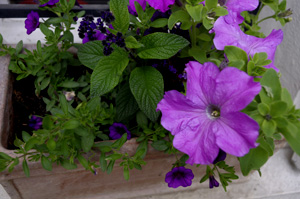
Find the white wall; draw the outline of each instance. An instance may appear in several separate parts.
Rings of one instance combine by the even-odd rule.
[[[261,26],[264,33],[268,35],[273,29],[277,29],[281,28],[283,29],[284,33],[284,37],[283,41],[279,46],[276,53],[275,62],[276,66],[279,68],[282,75],[281,81],[284,87],[286,87],[291,93],[294,99],[300,87],[300,48],[299,44],[300,40],[300,0],[287,0],[287,8],[291,8],[295,14],[292,15],[293,21],[287,24],[282,28],[280,23],[272,19],[271,20],[267,20],[261,23]],[[273,11],[269,9],[265,9],[262,13],[262,17],[273,15]]]

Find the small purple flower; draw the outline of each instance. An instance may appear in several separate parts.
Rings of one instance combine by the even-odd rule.
[[[82,8],[82,7],[78,1],[78,0],[75,1],[75,6],[77,6],[81,8]]]
[[[32,129],[37,130],[41,128],[42,124],[42,118],[38,117],[34,115],[32,115],[31,119],[29,121],[29,127],[34,128]]]
[[[40,7],[50,6],[54,6],[55,4],[59,2],[59,0],[49,0],[48,2],[39,6]]]
[[[38,28],[40,23],[39,22],[39,16],[37,12],[32,11],[27,15],[27,19],[25,21],[25,28],[27,29],[27,33],[28,35],[30,34]]]
[[[213,175],[210,175],[209,178],[209,188],[212,189],[214,187],[219,187],[219,182],[215,179]]]
[[[161,123],[163,127],[171,132],[174,137],[173,144],[175,148],[189,155],[188,164],[212,164],[218,155],[220,149],[227,153],[236,156],[241,157],[248,153],[251,148],[258,147],[256,141],[259,134],[259,124],[245,113],[239,112],[248,105],[261,90],[260,83],[254,82],[253,78],[244,72],[232,67],[227,67],[221,71],[215,64],[210,62],[202,64],[190,61],[186,66],[187,80],[187,85],[186,96],[175,90],[166,92],[163,99],[158,103],[157,109],[162,112]]]
[[[109,127],[110,134],[109,132],[109,134],[110,138],[115,139],[113,140],[121,138],[123,134],[127,133],[127,139],[128,141],[131,137],[131,133],[124,124],[120,123],[112,123],[114,124]]]
[[[182,167],[177,167],[173,168],[170,172],[167,173],[165,178],[165,182],[168,183],[168,187],[172,188],[176,188],[180,186],[184,187],[191,186],[194,175],[192,171],[192,170],[186,168],[181,166]]]

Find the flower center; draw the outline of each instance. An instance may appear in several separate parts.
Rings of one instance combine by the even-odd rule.
[[[207,110],[207,116],[208,114],[209,118],[214,119],[216,119],[220,117],[220,109],[219,107],[214,105],[210,105],[209,107],[208,105],[206,112]]]

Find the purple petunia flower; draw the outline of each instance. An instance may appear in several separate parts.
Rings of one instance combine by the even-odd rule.
[[[248,153],[251,148],[257,147],[256,140],[259,134],[259,124],[245,113],[239,112],[249,104],[260,91],[261,87],[259,83],[253,81],[253,77],[233,67],[227,67],[221,71],[214,63],[204,63],[203,65],[197,62],[191,61],[186,65],[187,81],[187,87],[186,96],[175,90],[167,91],[157,107],[162,113],[161,123],[165,129],[169,130],[174,136],[173,144],[175,148],[189,155],[188,164],[211,164],[216,158],[220,149],[229,154],[240,157]]]
[[[140,4],[143,9],[144,10],[145,10],[147,3],[147,1],[145,0],[129,0],[129,10],[131,14],[135,15],[137,11],[136,10],[134,2],[136,1]]]
[[[29,121],[29,127],[34,128],[32,129],[37,130],[41,128],[42,124],[42,118],[38,117],[34,115],[32,115],[31,119]]]
[[[174,4],[175,2],[175,0],[147,0],[147,1],[151,7],[152,7],[157,10],[160,10],[161,12],[165,12],[170,9],[169,6]]]
[[[219,187],[219,182],[215,179],[213,175],[210,175],[209,178],[209,188],[212,189],[214,187]]]
[[[131,137],[131,133],[124,124],[120,123],[112,123],[114,124],[109,127],[110,134],[109,132],[109,134],[110,138],[114,139],[118,139],[122,137],[123,134],[127,133],[127,139],[128,141]]]
[[[180,186],[184,187],[191,186],[194,175],[192,171],[192,170],[186,168],[181,166],[182,167],[177,167],[173,168],[170,172],[167,173],[165,178],[165,182],[168,183],[168,187],[176,188]]]
[[[214,34],[215,32],[215,36],[213,40],[216,49],[220,50],[224,50],[225,46],[229,46],[230,45],[238,47],[242,49],[249,55],[254,56],[255,53],[264,52],[268,53],[268,58],[273,62],[266,66],[266,68],[273,68],[278,72],[279,70],[275,67],[274,62],[276,49],[278,45],[282,42],[283,38],[283,31],[279,29],[280,30],[273,30],[269,36],[265,38],[260,38],[246,34],[240,29],[239,25],[235,23],[227,22],[230,18],[221,17],[216,20],[213,29]]]
[[[25,21],[25,28],[27,29],[27,33],[28,35],[30,34],[38,28],[40,23],[39,22],[39,16],[37,12],[32,11],[27,15],[27,19]]]
[[[59,2],[59,0],[49,0],[48,2],[39,6],[40,7],[50,6],[54,6],[55,4]]]

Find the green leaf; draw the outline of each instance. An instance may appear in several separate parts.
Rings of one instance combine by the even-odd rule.
[[[267,115],[270,111],[270,109],[268,105],[264,103],[260,103],[259,105],[258,103],[258,109],[259,113],[263,116]]]
[[[208,10],[208,11],[212,9],[212,8],[216,8],[218,3],[218,0],[206,0],[205,2],[205,6]]]
[[[87,170],[89,170],[89,164],[87,160],[86,161],[86,157],[85,159],[82,155],[78,155],[77,158],[81,165]]]
[[[196,46],[197,47],[192,47],[188,52],[190,56],[191,56],[199,62],[203,64],[203,63],[207,61],[206,51],[202,50],[201,48]]]
[[[164,151],[168,149],[167,141],[163,140],[157,140],[159,141],[154,141],[151,145],[153,148],[159,151]]]
[[[157,32],[157,33],[150,34],[142,38],[141,43],[144,44],[144,47],[140,48],[138,54],[139,57],[143,59],[167,59],[171,57],[177,53],[180,50],[187,46],[190,43],[186,39],[180,36],[174,34],[164,33]]]
[[[225,46],[224,50],[227,57],[230,62],[239,61],[243,61],[244,63],[244,65],[240,68],[243,70],[245,69],[246,65],[248,62],[248,58],[247,53],[243,50],[237,47],[233,46]]]
[[[112,171],[114,166],[115,160],[111,160],[108,165],[107,170],[107,174],[110,174]]]
[[[286,88],[282,88],[281,97],[282,101],[284,101],[287,105],[287,110],[289,111],[293,106],[293,100],[290,93],[289,92]]]
[[[79,59],[82,64],[92,69],[94,69],[97,65],[100,60],[104,57],[103,50],[104,48],[101,42],[102,41],[90,41],[80,46],[80,47],[77,54]]]
[[[84,152],[89,152],[94,144],[94,142],[95,136],[92,134],[90,134],[90,135],[82,137],[81,140],[81,146]]]
[[[282,0],[279,5],[278,8],[280,11],[285,11],[286,9],[286,0]]]
[[[68,103],[65,96],[62,94],[60,94],[59,97],[59,101],[62,109],[65,115],[68,115]]]
[[[65,169],[70,170],[76,169],[77,167],[78,166],[74,163],[72,163],[68,160],[63,160],[62,165]]]
[[[156,69],[152,67],[146,66],[147,67],[143,67],[135,68],[131,73],[129,82],[130,84],[130,88],[138,104],[140,109],[146,114],[148,118],[154,122],[158,119],[159,115],[159,112],[156,112],[156,108],[159,101],[163,98],[164,86],[163,78],[160,72],[156,70]]]
[[[214,12],[216,16],[224,16],[228,14],[227,8],[226,10],[224,7],[219,6],[217,7],[214,9],[213,8],[213,12]]]
[[[71,119],[69,120],[63,124],[63,128],[66,129],[76,129],[80,124],[81,123],[77,120],[75,119]]]
[[[112,147],[118,149],[119,149],[124,145],[127,140],[127,133],[126,133],[124,134],[123,134],[121,138],[115,141],[111,146]]]
[[[146,115],[141,111],[140,111],[138,112],[137,112],[136,116],[136,120],[138,125],[143,128],[146,128],[148,125],[148,119]]]
[[[295,152],[300,156],[300,133],[299,129],[296,129],[296,132],[293,132],[290,127],[290,129],[286,128],[284,130],[284,127],[281,131],[282,134],[287,141],[288,143]],[[297,121],[298,123],[300,122],[298,121]]]
[[[28,142],[31,137],[31,135],[25,131],[22,131],[22,138],[24,142]]]
[[[41,157],[41,161],[43,168],[49,171],[52,171],[52,161],[50,161],[47,157],[43,156]]]
[[[129,61],[127,52],[126,52],[122,49],[118,50],[114,49],[116,50],[110,55],[105,57],[100,60],[91,77],[91,95],[94,96],[100,96],[112,90],[119,82],[119,80],[124,70],[128,64]]]
[[[16,46],[16,50],[15,54],[17,55],[18,54],[22,51],[23,47],[23,42],[21,39],[21,42],[20,40]]]
[[[56,24],[60,23],[64,21],[64,18],[58,17],[51,17],[53,18],[49,18],[48,21],[47,19],[45,23],[49,24],[47,25],[52,24]]]
[[[52,78],[48,77],[44,79],[43,79],[41,83],[40,90],[44,90],[49,84],[51,79]]]
[[[30,173],[28,165],[26,159],[24,159],[22,165],[23,170],[27,178],[28,177],[30,176]]]
[[[168,23],[168,19],[164,18],[160,18],[158,19],[157,19],[149,24],[151,25],[149,26],[156,28],[160,28],[165,27]]]
[[[100,156],[100,161],[99,159],[100,163],[100,166],[102,171],[105,172],[107,168],[107,161],[105,159],[105,154],[102,152]]]
[[[128,9],[127,5],[127,1],[121,0],[110,0],[110,10],[113,14],[115,18],[115,19],[112,23],[113,27],[117,30],[124,34],[126,33],[129,27],[129,22],[130,22]]]
[[[190,19],[190,15],[185,11],[183,10],[179,10],[171,14],[168,21],[168,27],[171,31],[172,30],[174,26],[177,22],[181,22],[181,29],[184,30],[188,30],[192,25],[192,23]]]
[[[240,158],[239,158],[241,170],[243,175],[246,176],[250,173],[251,170],[257,170],[261,168],[267,161],[269,156],[267,151],[263,148],[259,146],[257,148],[251,149],[249,153],[244,156]]]
[[[0,33],[0,47],[2,45],[3,41],[3,37]]]
[[[45,129],[49,130],[53,128],[54,127],[54,123],[52,119],[51,115],[47,115],[49,116],[45,116],[43,119],[42,125],[43,129]]]
[[[116,117],[117,121],[121,121],[126,118],[130,116],[136,112],[139,108],[137,103],[132,93],[131,92],[129,85],[129,83],[127,83],[123,85],[119,91],[116,97]]]
[[[124,166],[123,172],[124,178],[124,179],[128,181],[129,179],[129,171],[128,166]]]
[[[281,84],[279,80],[279,78],[276,71],[273,69],[268,69],[264,74],[260,82],[263,88],[262,88],[260,93],[259,94],[260,97],[263,103],[269,104],[273,101],[280,101],[281,99],[281,93],[282,89],[281,88]]]
[[[130,37],[125,38],[125,43],[127,48],[133,48],[133,49],[142,47],[143,45],[136,40],[133,36],[128,36]]]
[[[80,86],[81,85],[77,82],[73,81],[66,81],[59,85],[60,87],[69,88],[76,88]]]
[[[194,20],[195,21],[199,21],[197,22],[201,21],[202,16],[202,12],[203,6],[204,5],[200,4],[194,6],[187,4],[186,3],[186,7],[187,11],[189,14]]]
[[[86,130],[86,128],[82,126],[78,126],[75,130],[74,128],[74,132],[78,135],[84,137],[89,135],[89,132],[87,128]]]
[[[112,155],[108,155],[106,158],[106,160],[116,160],[121,158],[124,156],[121,154],[110,154]]]
[[[41,31],[44,35],[48,37],[49,36],[54,33],[50,30],[48,28],[45,24],[41,23],[40,23],[39,27]]]
[[[26,143],[24,148],[27,152],[28,151],[34,147],[35,145],[36,144],[40,142],[38,141],[37,137],[31,137]]]
[[[13,158],[6,154],[2,152],[0,152],[0,159],[2,159],[6,160],[11,161]]]
[[[47,142],[47,148],[51,151],[55,150],[56,148],[56,143],[54,139],[52,138],[50,138]]]
[[[281,116],[286,113],[287,109],[287,104],[285,102],[281,101],[275,101],[277,102],[273,102],[270,106],[270,114],[272,117],[272,118]]]
[[[272,156],[273,155],[274,147],[274,143],[273,138],[266,138],[266,141],[263,137],[259,137],[257,140],[257,144],[258,142],[260,147],[261,147],[268,152],[269,156]]]
[[[276,122],[273,120],[264,120],[262,124],[262,130],[265,136],[266,135],[268,137],[272,137],[273,135],[276,131]]]

